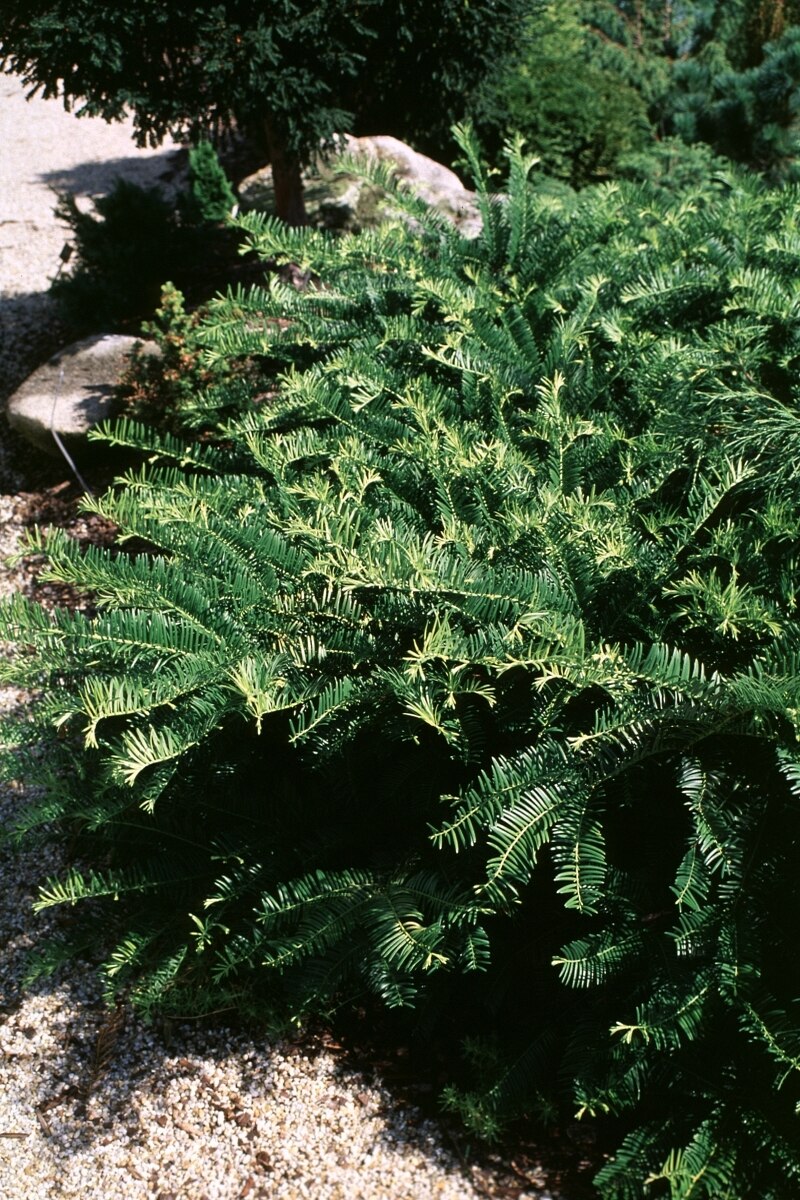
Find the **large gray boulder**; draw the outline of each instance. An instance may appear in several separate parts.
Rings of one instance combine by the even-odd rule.
[[[393,170],[395,177],[405,182],[413,192],[446,216],[458,230],[469,238],[480,233],[481,221],[474,194],[465,188],[455,173],[395,138],[383,135],[358,138],[347,135],[344,139],[346,153],[386,162]],[[306,208],[311,222],[324,228],[358,231],[399,215],[387,201],[383,191],[338,168],[335,158],[330,163],[320,159],[305,170],[303,177]],[[271,167],[267,166],[245,179],[239,186],[240,207],[244,210],[274,211],[274,192]]]
[[[60,451],[53,434],[53,429],[68,448],[81,448],[91,428],[113,414],[115,389],[127,365],[130,352],[140,339],[124,335],[101,334],[92,336],[69,345],[32,373],[9,398],[7,408],[8,423],[36,447],[56,457]],[[144,343],[147,350],[158,353],[158,348],[152,343]]]

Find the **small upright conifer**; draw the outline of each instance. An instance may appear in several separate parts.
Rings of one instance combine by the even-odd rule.
[[[202,140],[189,151],[189,179],[191,206],[199,219],[206,222],[221,222],[230,216],[236,204],[236,198],[226,174],[221,165],[213,145],[208,140]]]

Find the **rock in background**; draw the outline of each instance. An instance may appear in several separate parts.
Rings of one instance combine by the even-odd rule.
[[[481,229],[481,220],[473,192],[467,190],[454,172],[390,136],[376,136],[358,138],[347,135],[343,140],[348,154],[373,158],[393,166],[397,178],[407,183],[412,191],[448,218],[459,231],[468,237],[475,237]],[[335,157],[329,162],[319,160],[304,172],[305,204],[310,221],[322,228],[355,231],[375,226],[393,215],[383,190],[339,169]],[[238,187],[242,210],[274,211],[274,192],[271,167],[267,166],[244,179]]]

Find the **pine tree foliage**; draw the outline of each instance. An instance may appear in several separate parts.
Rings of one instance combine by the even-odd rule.
[[[268,1003],[296,1016],[369,991],[392,1006],[450,1005],[473,1036],[503,1031],[496,1069],[477,1092],[448,1092],[449,1102],[488,1127],[551,1102],[623,1122],[627,1133],[596,1182],[605,1197],[784,1198],[800,1175],[796,1111],[800,1095],[796,956],[800,687],[796,570],[799,539],[795,284],[797,196],[735,173],[670,205],[648,188],[617,184],[558,199],[529,187],[532,163],[510,146],[508,198],[491,196],[469,136],[459,135],[479,178],[483,234],[467,241],[384,177],[403,220],[340,239],[250,214],[237,222],[258,254],[302,267],[308,285],[235,291],[213,303],[204,334],[208,363],[250,358],[273,385],[210,442],[190,444],[127,420],[103,435],[148,457],[89,507],[120,527],[119,548],[82,550],[64,535],[35,540],[49,574],[89,597],[96,615],[46,611],[19,599],[3,608],[2,635],[21,649],[3,673],[38,693],[33,720],[6,729],[6,773],[23,770],[46,784],[10,836],[31,837],[57,819],[76,832],[95,866],[45,883],[39,906],[120,897],[106,973],[109,992],[173,1014]]]

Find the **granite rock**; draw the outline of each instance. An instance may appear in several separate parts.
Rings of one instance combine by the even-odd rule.
[[[468,237],[475,237],[481,229],[481,220],[474,194],[465,188],[455,173],[395,138],[382,135],[358,138],[347,135],[343,140],[345,151],[350,155],[376,159],[392,166],[396,177],[406,183],[413,192],[446,216],[458,230]],[[329,161],[320,158],[305,170],[303,178],[306,209],[311,222],[324,228],[356,231],[373,226],[398,215],[386,201],[386,195],[382,190],[341,169],[334,158]],[[245,179],[239,185],[240,206],[244,210],[274,211],[274,192],[271,167],[266,166]]]
[[[140,340],[127,335],[99,334],[68,345],[32,373],[9,398],[7,408],[8,423],[36,447],[55,457],[61,452],[53,435],[55,431],[67,447],[79,447],[85,443],[89,430],[113,414],[115,390],[133,348]],[[150,353],[159,353],[154,343],[143,343]]]

